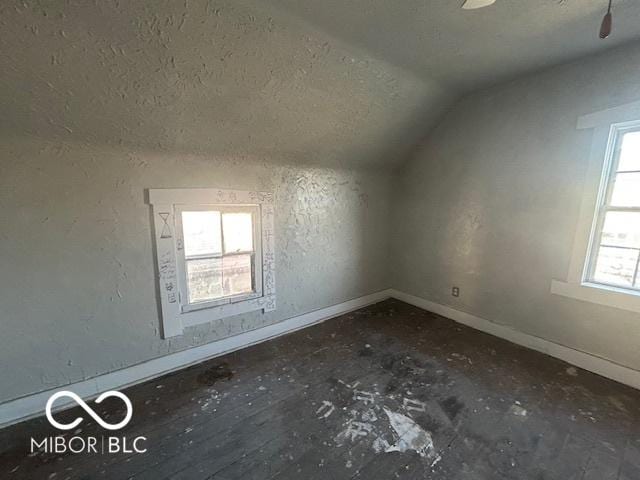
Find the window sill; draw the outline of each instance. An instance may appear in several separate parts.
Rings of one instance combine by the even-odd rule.
[[[233,303],[222,304],[217,306],[183,313],[179,315],[183,327],[185,328],[207,323],[232,316],[260,310],[267,312],[275,309],[275,295],[256,297]]]
[[[640,292],[631,291],[626,289],[591,283],[570,283],[554,280],[552,280],[551,289],[551,293],[575,299],[607,306],[624,310],[640,313]]]
[[[252,300],[263,296],[262,291],[258,292],[246,293],[225,297],[221,299],[194,303],[181,306],[181,314],[187,313],[215,308],[225,305],[229,305],[243,302],[248,300]]]

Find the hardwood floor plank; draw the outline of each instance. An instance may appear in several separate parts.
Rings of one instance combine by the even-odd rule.
[[[640,434],[640,392],[581,370],[568,370],[568,364],[456,324],[449,320],[396,301],[387,301],[324,323],[127,389],[134,406],[133,420],[118,435],[147,437],[147,452],[97,455],[41,453],[29,455],[29,438],[60,434],[41,417],[0,431],[0,471],[4,478],[106,479],[278,479],[462,479],[601,479],[640,480]],[[113,422],[124,415],[121,403],[106,401],[95,410]],[[72,435],[101,437],[108,434],[89,418]],[[78,407],[56,415],[68,421],[84,413]]]

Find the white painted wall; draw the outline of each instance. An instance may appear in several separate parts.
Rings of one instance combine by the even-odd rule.
[[[0,8],[0,111],[0,327],[0,402],[90,378],[391,287],[388,271],[394,265],[395,287],[632,366],[640,367],[638,316],[549,295],[550,280],[565,277],[590,135],[574,130],[577,115],[640,98],[638,48],[622,49],[612,56],[575,64],[468,97],[449,113],[418,156],[403,169],[394,194],[391,175],[379,167],[397,163],[452,97],[445,89],[306,26],[286,20],[286,15],[256,1],[125,2],[76,5],[28,1]],[[151,241],[150,210],[144,199],[145,188],[208,187],[274,191],[276,199],[277,312],[244,315],[189,329],[183,337],[165,341],[160,338]],[[388,247],[392,195],[397,196],[392,256]],[[457,304],[447,293],[454,282],[463,289]]]
[[[0,209],[3,228],[0,234],[0,300],[3,332],[0,336],[0,370],[0,401],[90,378],[160,356],[230,336],[387,288],[390,282],[385,261],[388,252],[389,182],[386,174],[327,168],[285,166],[243,158],[158,153],[30,140],[1,141]],[[279,293],[277,311],[266,314],[255,313],[232,317],[185,330],[185,335],[169,340],[161,340],[152,249],[152,231],[149,206],[145,203],[144,188],[193,187],[213,186],[275,192],[276,272]]]
[[[378,291],[391,286],[387,270],[390,179],[379,167],[399,160],[447,96],[439,86],[346,45],[256,0],[165,2],[154,1],[78,4],[30,1],[0,6],[0,181],[0,402],[86,379]],[[145,188],[207,187],[274,191],[276,200],[277,311],[263,316],[258,313],[231,318],[187,330],[184,337],[162,341],[153,267],[150,209],[144,199]]]
[[[399,290],[521,331],[640,370],[640,314],[552,295],[549,290],[552,278],[566,280],[591,146],[591,130],[576,130],[576,120],[581,115],[640,99],[640,46],[635,44],[599,56],[558,67],[468,96],[456,104],[429,135],[416,154],[402,169],[394,192],[397,196],[394,212],[395,224],[393,229],[394,287]],[[450,295],[452,285],[460,286],[461,296],[456,299]]]

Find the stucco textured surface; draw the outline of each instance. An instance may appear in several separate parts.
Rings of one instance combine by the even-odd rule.
[[[598,30],[607,6],[606,0],[499,0],[492,6],[476,10],[465,11],[460,8],[465,0],[405,0],[401,1],[377,0],[265,0],[307,21],[349,44],[359,46],[378,58],[403,67],[421,77],[438,81],[453,91],[464,92],[478,89],[519,75],[600,51],[639,38],[638,23],[640,4],[637,0],[617,0],[613,2],[614,32],[605,42],[598,38]]]
[[[0,234],[2,329],[0,340],[1,363],[12,367],[0,369],[2,400],[88,378],[182,349],[219,339],[390,287],[386,269],[390,184],[384,174],[325,168],[279,166],[242,157],[229,158],[166,154],[32,140],[1,143],[0,209],[5,227]],[[168,340],[161,340],[155,286],[149,206],[145,204],[144,189],[150,186],[162,188],[216,186],[275,192],[276,276],[278,283],[278,309],[268,314],[255,313],[225,319],[185,330],[185,335]]]
[[[515,19],[513,1],[465,16],[454,2],[290,2],[286,0],[72,1],[11,0],[0,2],[0,316],[0,366],[0,402],[95,376],[393,286],[444,303],[453,278],[462,289],[459,308],[640,368],[640,356],[628,333],[638,331],[632,316],[549,296],[548,281],[565,275],[589,136],[574,130],[576,115],[621,103],[638,95],[638,48],[567,67],[464,99],[446,118],[394,185],[395,173],[460,92],[534,68],[605,47],[592,40],[601,12],[600,1],[526,2]],[[143,189],[164,187],[209,187],[274,191],[276,199],[277,312],[245,315],[187,330],[182,338],[161,340],[153,267],[150,216]],[[637,1],[617,1],[616,35],[607,46],[630,39],[636,32]],[[389,249],[391,227],[396,249]],[[395,286],[388,273],[394,265]]]
[[[379,167],[399,160],[425,126],[422,105],[441,95],[438,87],[312,30],[276,16],[258,3],[190,1],[186,2],[2,2],[0,9],[0,207],[1,307],[0,364],[11,368],[0,368],[0,402],[91,377],[390,287],[387,271],[390,179]],[[153,265],[150,208],[145,203],[145,188],[206,187],[274,191],[276,200],[277,312],[231,318],[187,330],[182,338],[161,340]]]
[[[261,1],[183,1],[85,2],[2,2],[0,9],[0,104],[2,108],[0,131],[5,134],[28,135],[99,145],[125,145],[139,148],[234,155],[247,153],[294,164],[344,165],[353,167],[399,163],[450,98],[441,86],[378,59],[263,6]]]
[[[396,187],[395,224],[393,228],[394,285],[401,290],[558,343],[606,358],[636,369],[640,369],[640,323],[635,313],[552,295],[550,289],[551,279],[566,280],[590,153],[592,130],[576,130],[576,120],[581,115],[638,100],[640,96],[640,45],[631,45],[601,56],[560,67],[498,87],[470,95],[455,106],[430,134],[415,157],[404,166]],[[452,285],[460,286],[460,298],[451,297]]]

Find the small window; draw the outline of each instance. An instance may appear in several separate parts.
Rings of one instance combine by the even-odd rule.
[[[260,257],[260,249],[258,205],[235,206],[223,205],[182,205],[176,208],[177,218],[178,240],[177,244],[179,273],[182,280],[180,294],[182,310],[186,311],[244,300],[253,296],[259,296],[262,292],[260,263],[255,260]]]
[[[164,338],[182,334],[184,328],[258,310],[267,312],[275,310],[275,244],[273,194],[266,192],[197,188],[193,189],[149,189],[149,201],[153,210],[158,281]]]
[[[587,264],[585,280],[588,282],[640,291],[640,125],[636,124],[622,128],[614,127],[611,134],[609,151],[605,169],[605,176],[601,190],[597,216],[591,240],[591,251]]]

